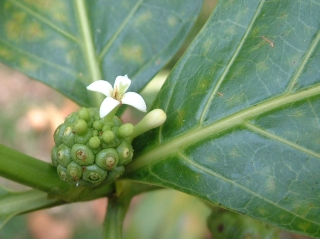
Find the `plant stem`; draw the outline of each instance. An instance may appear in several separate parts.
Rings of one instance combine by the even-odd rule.
[[[145,192],[162,188],[156,186],[145,184],[137,183],[132,181],[126,180],[121,180],[116,182],[116,194],[108,198],[108,205],[104,223],[104,238],[121,239],[123,232],[123,224],[128,207],[129,209],[131,199],[136,195]]]
[[[113,196],[108,198],[107,214],[105,218],[104,225],[104,238],[122,239],[122,233],[123,223],[127,210],[128,210],[131,198],[126,198],[115,196]]]
[[[10,148],[0,144],[0,176],[4,177],[11,180],[33,188],[38,189],[42,191],[49,192],[52,188],[57,187],[62,189],[66,189],[70,186],[60,179],[57,174],[56,168],[51,165],[50,164],[26,155]]]
[[[49,193],[49,197],[58,198],[66,202],[85,201],[91,200],[109,195],[114,191],[114,184],[102,184],[96,187],[92,188],[70,185],[58,177],[57,170],[55,167],[47,163],[26,155],[0,144],[0,176],[33,188]]]

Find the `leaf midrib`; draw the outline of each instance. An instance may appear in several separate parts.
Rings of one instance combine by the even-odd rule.
[[[225,78],[229,72],[230,69],[238,55],[242,48],[248,36],[252,29],[252,28],[264,5],[265,1],[261,1],[256,10],[255,13],[247,27],[247,28],[240,41],[225,69],[223,72],[211,94],[208,99],[206,105],[205,105],[201,116],[199,121],[201,125],[202,124],[209,110],[214,97],[216,96],[219,89]]]
[[[149,151],[135,158],[126,168],[125,174],[132,172],[150,164],[153,164],[165,160],[169,156],[178,152],[184,147],[190,145],[194,144],[214,135],[226,130],[242,124],[249,119],[272,110],[283,107],[287,104],[293,103],[320,94],[320,84],[311,88],[300,91],[293,94],[286,94],[261,103],[249,108],[243,110],[222,119],[212,124],[202,127],[200,126],[191,130],[187,133],[180,135]]]
[[[75,0],[76,12],[77,10],[79,24],[81,29],[83,43],[82,45],[84,53],[86,63],[89,68],[90,76],[89,83],[102,79],[102,73],[95,52],[95,46],[93,42],[92,36],[92,32],[90,26],[85,4],[84,0]],[[95,104],[99,106],[103,98],[101,94],[94,94],[95,100]]]
[[[109,41],[102,50],[98,57],[99,61],[101,62],[103,58],[107,53],[110,48],[113,44],[124,28],[129,22],[129,21],[140,6],[143,2],[145,0],[139,0],[131,10],[130,12],[124,20],[123,23],[119,26],[117,30]]]

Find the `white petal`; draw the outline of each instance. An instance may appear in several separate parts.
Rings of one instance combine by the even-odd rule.
[[[87,87],[88,90],[93,91],[99,92],[105,95],[106,96],[111,96],[113,91],[112,85],[108,82],[103,80],[99,80],[92,83],[88,86]]]
[[[109,114],[112,110],[120,104],[120,102],[116,100],[111,97],[107,97],[102,103],[100,107],[100,118],[102,118]]]
[[[138,94],[134,92],[128,92],[124,94],[122,99],[121,100],[123,104],[125,104],[130,105],[143,112],[146,112],[146,104],[143,98]]]
[[[114,84],[114,88],[115,90],[117,86],[118,90],[120,88],[120,84],[121,84],[126,87],[122,89],[125,90],[122,92],[126,92],[130,85],[131,85],[131,81],[128,77],[127,75],[123,76],[117,76]]]

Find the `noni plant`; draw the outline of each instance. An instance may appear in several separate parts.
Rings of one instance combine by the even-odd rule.
[[[0,145],[0,176],[32,188],[18,192],[2,187],[0,194],[0,228],[15,215],[64,204],[108,197],[108,206],[103,226],[104,238],[152,238],[156,235],[162,238],[187,238],[191,235],[180,228],[181,220],[164,213],[180,208],[180,216],[202,206],[207,213],[199,210],[208,231],[213,238],[247,237],[278,238],[282,230],[320,239],[320,146],[320,44],[320,0],[247,0],[220,0],[205,24],[179,59],[168,64],[181,47],[200,12],[203,1],[195,0],[118,0],[75,0],[71,1],[1,0],[0,5],[0,62],[53,88],[79,105],[79,110],[70,114],[56,130],[51,152],[52,162],[45,162],[25,154],[21,149]],[[133,220],[137,223],[123,231],[123,223],[132,198],[137,195],[149,191],[161,192],[164,187],[193,196],[182,210],[184,199],[179,198],[177,205],[173,197],[163,198],[159,195],[141,206],[147,208],[165,208],[157,212],[169,218],[158,220],[155,227],[148,226],[157,220],[156,213],[142,223],[143,217]],[[146,103],[140,94],[162,68],[170,71],[165,83]],[[127,109],[136,109],[142,112],[141,120],[135,121]],[[159,233],[169,231],[169,226],[176,229],[171,235]],[[161,221],[167,220],[171,222],[162,226]]]

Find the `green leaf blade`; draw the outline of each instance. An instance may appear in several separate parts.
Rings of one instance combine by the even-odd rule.
[[[251,1],[248,5],[241,1],[220,1],[214,13],[169,77],[157,97],[154,107],[163,109],[169,117],[163,126],[135,140],[136,159],[126,168],[126,176],[135,180],[172,188],[194,195],[226,208],[243,213],[286,229],[311,236],[319,237],[320,178],[317,172],[320,166],[319,142],[320,136],[319,108],[320,104],[319,56],[319,16],[315,13],[311,19],[308,12],[318,12],[320,8],[319,1],[309,1],[298,2],[286,1]]]
[[[13,217],[20,214],[41,209],[55,206],[60,205],[64,202],[56,199],[48,199],[46,193],[35,190],[30,190],[22,192],[13,192],[6,189],[0,187],[0,229]]]
[[[117,75],[127,75],[133,80],[132,91],[140,91],[152,78],[174,55],[178,50],[194,22],[203,2],[201,1],[188,0],[183,2],[177,0],[156,2],[152,0],[141,0],[133,2],[124,0],[120,1],[103,0],[90,2],[84,0],[74,1],[57,1],[53,4],[49,1],[12,1],[6,0],[0,2],[0,21],[3,26],[0,30],[0,61],[56,89],[80,105],[85,106],[96,106],[101,103],[101,97],[96,97],[85,89],[87,85],[96,80],[104,79],[113,83]]]
[[[80,35],[76,24],[70,24],[78,22],[74,19],[71,9],[73,9],[69,2],[56,1],[54,8],[47,0],[39,5],[35,2],[17,1],[1,1],[0,5],[1,13],[0,21],[4,26],[0,32],[0,53],[1,61],[33,78],[37,79],[67,95],[78,103],[87,105],[90,100],[85,87],[87,84],[84,79],[89,78],[88,73],[77,69],[84,69],[87,65],[80,59],[84,59],[81,47],[78,40]]]
[[[105,4],[108,8],[108,14],[105,13],[105,9],[101,7],[104,1],[97,1],[93,4],[88,5],[91,22],[91,28],[95,29],[95,44],[97,47],[97,56],[102,69],[103,74],[106,80],[113,83],[120,71],[127,75],[134,81],[131,90],[136,91],[140,91],[146,84],[169,60],[178,49],[193,23],[201,7],[202,1],[196,1],[190,0],[182,2],[178,1],[164,1],[140,0],[135,2],[125,1],[106,1]]]

